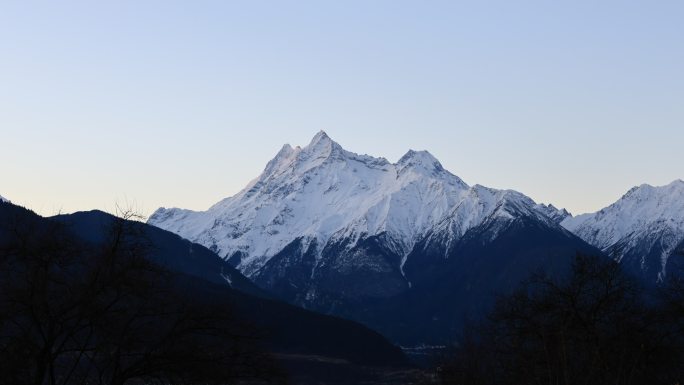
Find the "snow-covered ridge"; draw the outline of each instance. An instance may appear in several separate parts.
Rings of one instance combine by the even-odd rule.
[[[667,185],[656,187],[646,184],[632,188],[615,203],[594,213],[580,215],[573,218],[567,218],[560,224],[589,243],[605,251],[611,250],[616,244],[621,246],[615,257],[618,261],[632,249],[638,246],[644,246],[644,242],[652,242],[657,238],[662,251],[661,255],[663,270],[667,259],[677,245],[684,240],[684,181],[676,180]],[[645,245],[648,249],[654,245]]]
[[[8,203],[12,203],[9,200],[1,196],[0,197],[0,202]]]
[[[556,224],[555,216],[562,212],[551,206],[538,205],[529,198],[514,191],[489,189],[482,186],[470,186],[446,169],[427,151],[409,151],[394,164],[383,158],[355,154],[345,150],[321,130],[304,148],[285,145],[267,165],[263,173],[235,196],[224,199],[203,212],[160,208],[149,218],[148,222],[211,248],[227,259],[239,251],[243,258],[238,267],[249,276],[295,239],[302,238],[306,246],[315,242],[320,251],[328,242],[343,240],[350,245],[362,238],[383,233],[388,236],[397,254],[405,255],[410,252],[416,241],[438,225],[448,227],[453,237],[462,236],[468,229],[478,225],[492,215],[512,216],[513,208],[521,208]]]
[[[612,245],[627,236],[640,233],[646,228],[654,224],[660,223],[664,226],[668,226],[684,233],[684,181],[677,180],[665,186],[656,187],[646,184],[635,187],[631,189],[617,201],[609,206],[595,213],[581,215],[566,219],[561,223],[567,229],[574,232],[587,241],[603,249]]]

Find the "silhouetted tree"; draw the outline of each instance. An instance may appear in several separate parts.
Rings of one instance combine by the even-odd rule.
[[[662,317],[663,312],[633,279],[624,274],[617,263],[596,257],[578,255],[573,264],[570,278],[560,281],[538,275],[525,282],[518,291],[499,300],[485,325],[462,344],[453,358],[440,368],[442,382],[453,384],[675,384],[680,378],[681,356],[669,321]]]
[[[129,383],[192,384],[227,384],[245,380],[264,381],[280,378],[271,358],[258,348],[259,336],[253,328],[236,319],[229,304],[218,299],[197,297],[184,277],[175,275],[153,263],[147,257],[151,245],[131,213],[125,213],[107,229],[103,229],[101,241],[89,243],[70,233],[70,229],[59,222],[23,214],[0,230],[0,374],[0,384],[106,384],[121,385]]]

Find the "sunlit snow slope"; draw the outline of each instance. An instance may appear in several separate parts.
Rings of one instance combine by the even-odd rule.
[[[467,230],[482,223],[492,213],[509,214],[498,209],[503,202],[512,202],[541,217],[554,219],[567,213],[552,206],[536,205],[532,200],[517,192],[491,189],[480,186],[469,186],[459,178],[443,168],[439,161],[426,151],[409,151],[395,164],[384,159],[348,152],[321,131],[303,148],[285,145],[257,179],[236,195],[225,199],[203,212],[160,208],[150,218],[150,223],[207,246],[227,259],[237,255],[236,266],[248,276],[252,276],[275,255],[297,239],[301,239],[303,248],[315,247],[314,254],[319,256],[328,242],[345,240],[346,247],[352,247],[360,239],[382,234],[389,240],[393,252],[403,256],[409,253],[416,241],[437,225],[450,225],[451,236],[460,237]]]

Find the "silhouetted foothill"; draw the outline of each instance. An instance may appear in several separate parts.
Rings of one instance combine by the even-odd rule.
[[[0,383],[13,384],[123,384],[135,381],[169,383],[232,383],[244,379],[270,380],[280,377],[273,360],[259,346],[260,336],[254,328],[236,319],[229,303],[218,304],[189,297],[178,289],[176,275],[147,258],[152,246],[138,223],[121,218],[111,221],[100,242],[89,243],[76,236],[61,221],[44,219],[11,207],[13,219],[2,221],[0,252],[0,370],[3,374]]]
[[[406,360],[401,351],[378,334],[353,322],[314,313],[275,301],[209,250],[170,233],[125,216],[121,218],[97,211],[45,218],[12,204],[0,204],[0,373],[0,384],[105,384],[148,383],[181,384],[279,383],[290,376],[314,378],[317,360],[333,362],[332,372],[364,367],[372,368],[355,372],[360,376],[369,376],[381,367],[406,367]]]

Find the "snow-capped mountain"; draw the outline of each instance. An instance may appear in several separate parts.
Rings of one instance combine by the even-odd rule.
[[[684,238],[684,181],[677,180],[665,186],[656,187],[646,184],[632,188],[616,202],[598,212],[566,218],[562,225],[589,243],[601,249],[627,267],[643,275],[651,282],[661,281],[666,276],[671,257],[682,249]]]
[[[218,203],[205,212],[196,212],[174,209],[160,209],[150,217],[151,223],[208,246],[228,259],[237,253],[243,257],[237,266],[248,275],[253,274],[273,256],[296,239],[302,238],[307,249],[313,240],[321,247],[333,239],[362,237],[386,232],[396,243],[397,252],[406,253],[417,237],[444,215],[469,188],[465,183],[442,168],[438,161],[427,152],[410,151],[395,164],[389,163],[386,159],[354,154],[343,149],[323,132],[319,132],[307,147],[295,148],[285,145],[260,176],[239,193]]]
[[[363,321],[398,340],[416,328],[393,332],[387,328],[393,324],[390,315],[399,310],[379,311],[389,306],[409,293],[418,293],[433,284],[453,288],[438,301],[479,295],[476,301],[487,303],[482,297],[495,288],[508,288],[524,278],[534,269],[551,267],[569,260],[578,249],[596,251],[558,224],[569,214],[550,205],[543,205],[516,191],[493,189],[478,185],[471,186],[442,167],[439,161],[426,151],[409,151],[394,164],[387,160],[347,151],[321,131],[303,148],[285,145],[267,165],[263,173],[235,196],[224,199],[203,212],[160,208],[149,218],[149,223],[209,247],[259,285],[283,299],[306,307]],[[453,322],[462,321],[462,314],[450,313],[441,327],[437,339],[456,330]],[[433,303],[429,292],[416,296],[421,304]],[[454,276],[462,275],[460,282],[442,275],[442,271],[455,271]],[[367,304],[385,301],[378,309]],[[500,278],[488,282],[487,275]],[[450,305],[440,302],[435,308]],[[513,254],[502,253],[504,248]]]
[[[1,196],[0,197],[0,202],[8,203],[12,203],[9,200]]]
[[[529,209],[530,213],[554,220],[564,213],[552,206],[536,205],[532,200],[517,192],[492,190],[478,185],[471,187],[443,167],[432,155],[425,151],[409,151],[395,164],[384,159],[347,152],[321,130],[305,148],[285,145],[257,179],[236,195],[221,201],[204,212],[160,208],[149,219],[150,223],[207,246],[226,258],[240,255],[237,267],[250,276],[266,264],[269,259],[295,240],[302,239],[307,250],[314,240],[319,254],[327,243],[343,240],[357,242],[360,238],[383,234],[391,240],[393,251],[405,256],[417,240],[436,225],[449,222],[456,239],[471,227],[479,225],[491,214],[509,215],[498,207],[509,202]]]

